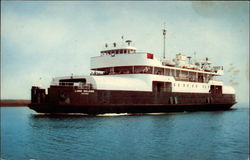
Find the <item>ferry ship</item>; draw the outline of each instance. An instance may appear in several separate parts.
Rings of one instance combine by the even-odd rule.
[[[38,86],[32,86],[31,93],[31,103],[29,107],[39,113],[81,113],[92,114],[115,113],[152,113],[167,112],[190,111],[204,111],[225,110],[229,109],[236,103],[235,96],[235,92],[234,88],[224,85],[222,81],[218,81],[215,77],[223,75],[223,66],[213,66],[211,61],[207,57],[202,61],[198,61],[189,56],[188,57],[180,53],[172,60],[165,59],[165,46],[166,30],[163,29],[164,42],[163,57],[158,60],[153,53],[138,50],[132,46],[132,41],[122,39],[124,43],[114,43],[109,46],[106,43],[104,49],[100,51],[100,55],[91,58],[91,74],[86,76],[73,76],[57,77],[53,79],[51,85],[47,90],[43,89]]]

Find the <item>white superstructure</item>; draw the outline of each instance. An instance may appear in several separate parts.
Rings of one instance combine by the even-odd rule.
[[[153,53],[143,52],[137,52],[136,48],[129,44],[133,41],[128,40],[126,46],[120,46],[114,42],[112,47],[106,46],[99,56],[93,57],[91,59],[91,68],[92,72],[90,76],[74,76],[74,78],[82,78],[86,79],[86,84],[90,84],[93,89],[101,90],[136,91],[152,92],[154,88],[152,86],[152,82],[160,82],[167,83],[172,92],[191,93],[209,93],[211,90],[211,86],[220,86],[223,94],[234,94],[235,92],[233,88],[228,86],[224,86],[222,82],[214,80],[213,76],[219,76],[223,75],[223,66],[212,66],[210,61],[206,57],[205,61],[198,62],[191,62],[191,57],[187,57],[179,53],[173,60],[162,59],[162,60],[156,58]],[[69,79],[73,77],[61,77],[54,79],[53,84],[59,84],[59,79]],[[76,85],[81,85],[82,82],[76,82]]]

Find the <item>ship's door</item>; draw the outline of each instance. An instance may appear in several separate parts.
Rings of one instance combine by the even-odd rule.
[[[211,85],[210,88],[210,92],[213,94],[222,94],[222,86],[216,85]]]
[[[152,88],[153,88],[153,92],[155,93],[168,92],[172,92],[172,84],[169,82],[165,82],[153,81]]]
[[[155,93],[168,92],[172,92],[172,84],[169,82],[165,82],[153,81],[153,85],[152,86],[154,94]]]
[[[163,82],[153,82],[153,92],[156,93],[161,92],[163,89]]]
[[[153,81],[152,85],[153,95],[153,103],[156,104],[162,104],[167,103],[168,98],[167,98],[169,94],[168,93],[172,92],[172,84],[169,82],[165,82]]]

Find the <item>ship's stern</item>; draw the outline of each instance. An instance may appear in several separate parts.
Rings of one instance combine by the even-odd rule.
[[[37,112],[45,112],[41,110],[43,109],[41,108],[46,108],[47,105],[48,107],[48,97],[46,93],[46,90],[41,88],[37,86],[32,86],[31,91],[31,103],[29,104],[28,105],[29,108],[35,110]]]

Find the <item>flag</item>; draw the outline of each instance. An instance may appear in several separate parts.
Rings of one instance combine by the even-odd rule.
[[[147,58],[149,59],[153,59],[153,54],[151,53],[147,53]]]

